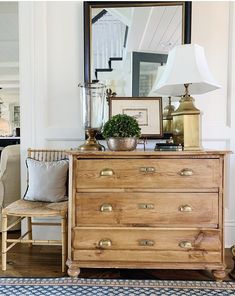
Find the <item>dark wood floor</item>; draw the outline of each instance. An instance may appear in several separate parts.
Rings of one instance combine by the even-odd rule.
[[[7,264],[7,272],[0,271],[0,277],[55,277],[68,276],[61,273],[61,248],[58,246],[34,246],[30,248],[27,244],[18,244],[8,253]],[[151,279],[174,280],[211,280],[213,279],[209,271],[172,270],[144,270],[110,269],[82,269],[79,277],[90,278],[110,278],[133,279]],[[229,248],[226,252],[226,262],[228,267],[228,271],[234,266]],[[16,232],[11,233],[11,237],[15,237],[20,233]],[[226,280],[231,280],[228,275]]]

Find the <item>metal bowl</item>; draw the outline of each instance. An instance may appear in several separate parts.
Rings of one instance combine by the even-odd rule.
[[[111,151],[131,151],[136,149],[137,143],[137,138],[133,137],[127,137],[125,138],[111,138],[107,139],[107,143],[108,147]]]

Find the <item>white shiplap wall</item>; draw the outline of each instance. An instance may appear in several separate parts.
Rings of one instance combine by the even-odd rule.
[[[28,147],[76,147],[83,136],[83,131],[81,124],[80,110],[77,83],[83,80],[83,7],[82,2],[34,2],[19,2],[19,20],[20,28],[19,32],[20,48],[20,88],[22,144],[22,192],[24,192],[26,175],[24,161]],[[234,81],[235,77],[235,28],[234,20],[235,16],[234,4],[227,2],[193,2],[193,8],[192,41],[204,46],[209,65],[214,76],[222,86],[222,89],[196,98],[196,105],[203,111],[202,124],[203,147],[218,149],[230,149],[235,151],[235,85]],[[235,200],[233,196],[235,192],[235,159],[233,154],[230,159],[228,175],[228,189],[226,215],[226,245],[229,246],[235,242]]]

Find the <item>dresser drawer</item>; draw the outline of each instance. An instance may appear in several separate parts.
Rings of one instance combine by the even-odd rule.
[[[221,246],[219,231],[201,231],[193,230],[181,231],[179,230],[175,231],[167,229],[162,230],[148,229],[127,229],[123,230],[113,229],[92,229],[85,228],[74,231],[73,242],[73,254],[74,260],[85,261],[125,261],[130,262],[134,261],[143,262],[221,262]]]
[[[217,227],[218,223],[218,193],[139,193],[135,192],[129,193],[77,193],[75,205],[76,206],[75,219],[75,225],[123,225],[129,226],[133,225],[146,226],[159,226],[183,227]]]
[[[152,251],[130,250],[72,250],[72,260],[75,260],[78,264],[84,262],[97,262],[96,267],[100,267],[98,263],[105,262],[103,263],[109,262],[113,264],[112,266],[116,268],[121,267],[123,263],[128,266],[136,266],[136,268],[145,268],[140,263],[157,263],[161,264],[168,263],[176,263],[178,266],[182,263],[188,263],[187,269],[193,269],[195,268],[189,264],[193,263],[200,263],[205,264],[205,270],[207,264],[211,263],[216,264],[222,264],[222,257],[220,251],[196,251],[192,250],[188,251]],[[170,266],[168,267],[172,269],[174,267]]]
[[[220,232],[219,230],[175,230],[167,228],[166,229],[144,228],[106,228],[96,227],[94,228],[84,227],[74,228],[73,235],[72,245],[74,249],[89,250],[106,250],[159,250],[184,251],[188,252],[189,250],[204,251],[218,251],[221,249]]]
[[[220,185],[219,181],[220,181],[219,159],[105,159],[99,160],[92,159],[76,160],[76,190],[90,188],[138,188],[180,188],[184,189],[201,188],[216,188]]]

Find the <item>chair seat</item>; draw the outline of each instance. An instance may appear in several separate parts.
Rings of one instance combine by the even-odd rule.
[[[61,202],[55,203],[37,202],[33,201],[28,201],[21,199],[12,203],[5,208],[3,209],[2,213],[5,214],[15,216],[21,216],[30,217],[32,216],[37,217],[41,217],[46,216],[44,217],[55,216],[66,216],[68,207],[68,201]]]

